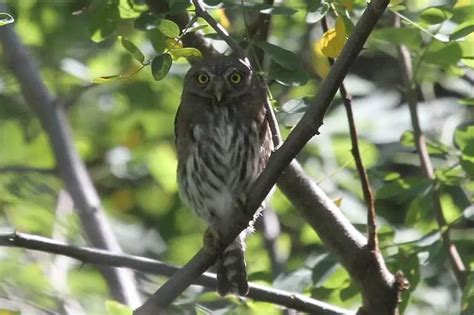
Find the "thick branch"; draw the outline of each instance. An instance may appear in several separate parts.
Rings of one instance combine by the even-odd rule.
[[[88,263],[106,266],[123,267],[130,268],[139,271],[152,273],[165,276],[172,276],[179,268],[155,260],[137,256],[112,253],[108,251],[98,249],[72,246],[43,237],[21,233],[0,233],[0,246],[15,247],[41,251],[59,255],[67,256]],[[347,314],[351,312],[310,298],[305,296],[265,287],[251,283],[248,297],[257,300],[276,304],[301,311],[324,315],[328,314]],[[216,275],[211,273],[205,273],[194,281],[194,283],[212,289],[216,289]]]
[[[107,221],[97,193],[83,163],[74,147],[68,122],[61,106],[55,106],[55,99],[47,89],[40,76],[38,69],[15,33],[12,25],[0,27],[0,42],[2,46],[4,58],[12,72],[20,84],[23,95],[27,103],[37,115],[44,129],[48,135],[55,157],[58,171],[65,183],[80,217],[87,237],[93,246],[120,252],[120,247]],[[113,297],[126,304],[135,305],[139,303],[138,293],[134,284],[135,282],[130,272],[112,268],[102,268],[101,271],[107,281]],[[4,12],[8,11],[5,5],[0,4],[0,11]]]
[[[364,311],[373,314],[394,314],[399,293],[394,291],[395,280],[385,267],[381,256],[382,263],[374,264],[363,249],[365,242],[364,238],[341,214],[337,208],[303,172],[294,164],[287,170],[279,185],[293,203],[299,207],[303,214],[318,232],[321,237],[341,259],[341,261],[358,283],[363,287],[364,305]],[[240,222],[241,229],[245,225],[266,196],[271,188],[293,159],[309,140],[317,133],[326,112],[338,88],[350,65],[362,48],[365,41],[388,4],[387,0],[374,0],[369,4],[343,50],[317,94],[315,103],[306,113],[285,142],[271,157],[266,168],[253,186],[247,200],[247,217]],[[201,249],[193,258],[152,296],[144,305],[135,311],[135,315],[152,314],[164,308],[170,303],[197,277],[215,262],[216,255],[208,253]],[[223,245],[227,245],[241,230],[232,230],[230,236]],[[316,212],[317,206],[321,206],[322,211]],[[326,220],[322,220],[317,214],[322,214]],[[307,204],[313,200],[316,204]]]
[[[448,253],[450,263],[459,286],[462,288],[466,285],[468,273],[456,246],[450,238],[449,229],[443,230],[447,224],[444,216],[440,200],[440,194],[439,185],[436,180],[426,144],[424,135],[420,126],[417,109],[417,102],[418,98],[417,91],[413,81],[412,62],[409,50],[404,46],[398,47],[403,79],[405,85],[407,102],[408,103],[415,140],[416,149],[424,176],[433,182],[432,197],[433,195],[433,207],[438,225],[442,233],[443,245]],[[399,17],[396,17],[396,24],[399,28],[400,24]]]

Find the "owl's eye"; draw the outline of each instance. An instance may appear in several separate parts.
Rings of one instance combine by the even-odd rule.
[[[242,78],[241,74],[237,72],[235,72],[231,74],[230,79],[231,83],[236,84],[237,84],[241,82]]]
[[[196,79],[198,83],[203,85],[208,83],[209,79],[209,76],[208,75],[204,73],[201,73],[197,75]]]

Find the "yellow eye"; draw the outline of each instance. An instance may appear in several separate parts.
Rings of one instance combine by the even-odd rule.
[[[241,74],[240,74],[236,72],[235,72],[230,76],[230,80],[233,84],[237,84],[240,83],[242,78]]]
[[[208,83],[209,79],[209,76],[207,74],[201,73],[197,75],[197,80],[199,84],[204,84]]]

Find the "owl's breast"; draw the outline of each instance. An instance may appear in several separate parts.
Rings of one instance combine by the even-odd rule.
[[[207,123],[194,125],[192,131],[193,142],[192,147],[178,177],[182,196],[206,221],[211,222],[213,215],[219,217],[223,220],[233,215],[229,212],[236,199],[245,194],[259,173],[260,153],[260,148],[257,123],[255,121],[244,123],[232,117],[229,112],[222,112],[218,115],[213,115]]]

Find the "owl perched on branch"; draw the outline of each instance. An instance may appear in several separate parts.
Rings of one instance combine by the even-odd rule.
[[[241,215],[242,207],[236,207],[235,204],[246,204],[244,199],[253,183],[266,164],[272,149],[272,143],[264,106],[266,99],[266,93],[257,76],[252,70],[248,62],[234,57],[221,56],[208,58],[192,66],[185,77],[182,96],[175,122],[175,132],[178,157],[178,181],[182,198],[201,217],[207,222],[209,228],[206,234],[219,238],[227,234]],[[248,287],[244,256],[245,238],[250,231],[250,226],[238,236],[218,258],[217,267],[218,292],[222,295],[233,293],[244,295],[248,294]]]

